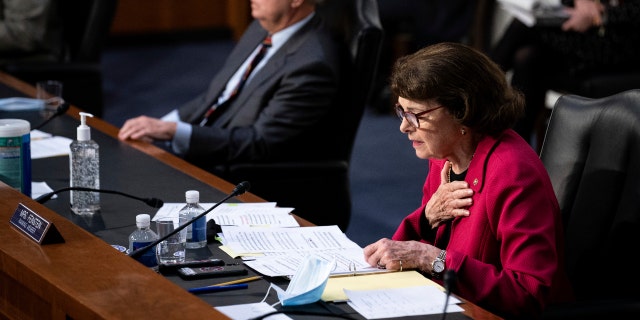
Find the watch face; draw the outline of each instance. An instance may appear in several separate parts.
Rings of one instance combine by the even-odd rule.
[[[433,272],[438,273],[440,273],[444,271],[445,265],[444,267],[444,262],[440,260],[435,260],[433,264]]]

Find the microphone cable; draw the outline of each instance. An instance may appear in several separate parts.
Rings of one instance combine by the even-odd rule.
[[[455,282],[456,278],[456,274],[454,270],[449,269],[445,271],[443,278],[443,282],[446,293],[445,303],[444,304],[442,316],[441,320],[445,320],[446,316],[449,299],[449,298],[451,294],[451,290]]]
[[[153,208],[159,208],[163,206],[164,202],[157,198],[142,198],[125,193],[118,191],[101,189],[97,189],[82,187],[67,187],[65,188],[59,189],[52,192],[46,193],[36,198],[35,201],[42,204],[46,202],[52,198],[56,194],[67,191],[82,191],[114,194],[121,195],[130,198],[141,201]]]
[[[37,130],[39,129],[48,123],[53,119],[67,112],[70,107],[69,103],[63,101],[57,108],[54,114],[51,115],[51,116],[41,123],[33,128],[32,130]]]
[[[246,192],[250,189],[250,182],[244,181],[235,186],[234,190],[220,201],[210,208],[206,210],[194,217],[192,219],[176,228],[164,236],[153,242],[143,247],[129,253],[128,255],[133,258],[137,258],[143,254],[146,251],[179,232],[191,224],[195,221],[204,216],[210,212],[221,204],[225,202],[232,197],[240,195]]]

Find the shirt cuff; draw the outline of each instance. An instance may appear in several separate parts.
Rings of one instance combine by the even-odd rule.
[[[177,125],[176,132],[172,141],[172,149],[175,153],[179,155],[183,155],[187,153],[189,149],[190,143],[190,139],[192,131],[192,126],[188,123],[180,121],[176,121]]]

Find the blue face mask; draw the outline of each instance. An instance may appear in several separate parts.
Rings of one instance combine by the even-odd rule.
[[[277,293],[279,299],[282,306],[290,306],[307,304],[317,302],[321,297],[328,280],[329,275],[335,266],[335,261],[328,261],[316,256],[308,255],[294,274],[286,291],[273,284],[270,285]]]

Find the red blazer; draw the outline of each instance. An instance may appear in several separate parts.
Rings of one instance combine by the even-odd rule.
[[[453,292],[474,303],[503,317],[538,314],[548,303],[572,299],[564,267],[564,241],[559,206],[547,172],[534,150],[512,130],[506,130],[499,138],[487,137],[480,141],[466,175],[466,180],[474,191],[473,200],[469,217],[460,217],[451,222],[451,237],[445,249],[440,242],[446,223],[434,230],[430,228],[424,215],[424,207],[440,183],[440,176],[445,160],[430,160],[428,176],[423,187],[422,205],[403,220],[393,236],[393,240],[415,240],[436,245],[447,250],[446,267],[455,271],[457,280]]]

